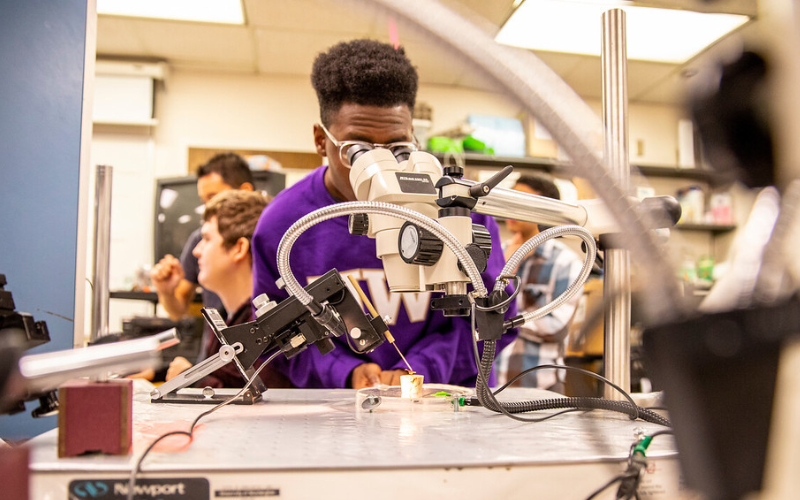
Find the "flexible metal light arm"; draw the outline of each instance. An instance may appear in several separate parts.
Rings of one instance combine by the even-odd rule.
[[[304,290],[292,273],[289,262],[290,251],[294,243],[304,231],[317,224],[329,219],[345,215],[366,213],[392,216],[415,223],[438,237],[455,254],[473,284],[475,296],[482,297],[487,296],[487,290],[481,278],[480,273],[468,253],[453,235],[434,220],[410,209],[387,203],[377,202],[348,202],[329,206],[315,211],[305,216],[292,225],[284,235],[279,245],[277,255],[277,264],[279,273],[289,293],[297,298],[302,303],[307,306],[313,302],[313,297]]]

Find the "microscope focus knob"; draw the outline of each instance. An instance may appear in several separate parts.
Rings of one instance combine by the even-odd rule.
[[[487,229],[482,225],[478,224],[473,224],[473,242],[466,246],[466,249],[479,271],[481,272],[485,271],[491,251],[491,235]],[[460,261],[457,266],[463,273],[464,271]]]
[[[472,227],[473,243],[479,246],[485,253],[487,257],[491,254],[492,246],[492,241],[490,232],[488,231],[486,227],[480,224],[473,224]]]
[[[406,222],[400,229],[398,240],[398,246],[401,258],[407,263],[425,266],[431,266],[438,262],[443,249],[443,244],[441,240],[431,233],[410,222]]]
[[[459,178],[463,177],[464,170],[461,166],[455,165],[448,165],[443,167],[443,175],[452,177]]]
[[[349,216],[348,227],[350,234],[363,236],[368,234],[369,228],[369,221],[368,214],[364,213],[360,213],[358,214],[352,214]]]

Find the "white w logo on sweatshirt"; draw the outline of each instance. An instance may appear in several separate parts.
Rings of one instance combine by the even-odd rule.
[[[352,289],[352,285],[346,276],[351,275],[359,282],[366,281],[366,289],[373,305],[382,317],[390,316],[387,322],[389,326],[395,324],[402,304],[411,323],[425,321],[429,310],[431,292],[414,292],[390,293],[387,283],[384,269],[354,269],[356,270],[340,271],[346,285]],[[361,303],[360,297],[355,290],[351,290],[357,301]],[[320,277],[316,276],[306,279],[309,284]]]

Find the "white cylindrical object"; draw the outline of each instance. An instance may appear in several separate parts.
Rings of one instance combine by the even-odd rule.
[[[417,374],[409,374],[400,376],[401,382],[401,397],[404,398],[416,399],[422,397],[424,376]]]
[[[94,251],[93,282],[91,341],[95,341],[99,338],[108,334],[109,282],[110,242],[111,218],[112,166],[98,165],[96,170]]]

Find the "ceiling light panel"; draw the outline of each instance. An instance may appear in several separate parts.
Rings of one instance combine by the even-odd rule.
[[[704,13],[689,11],[633,6],[629,2],[619,1],[563,0],[526,0],[512,15],[496,36],[496,42],[537,50],[600,56],[603,12],[613,8],[622,8],[626,13],[627,49],[628,59],[674,63],[683,63],[749,20],[748,16],[729,14]]]
[[[97,0],[97,14],[185,21],[244,25],[244,14],[241,0]]]

